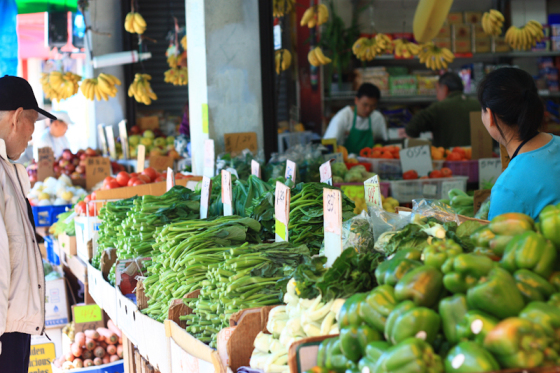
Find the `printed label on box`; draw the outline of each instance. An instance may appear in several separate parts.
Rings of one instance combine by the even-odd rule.
[[[51,364],[56,358],[55,343],[43,343],[45,344],[32,345],[30,349],[29,364],[28,373],[52,373],[52,368]]]

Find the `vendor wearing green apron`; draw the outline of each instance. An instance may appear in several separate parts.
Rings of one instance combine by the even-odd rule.
[[[372,148],[376,143],[386,142],[388,140],[386,124],[384,118],[380,112],[376,110],[380,97],[380,90],[374,85],[369,83],[365,83],[360,86],[355,98],[354,106],[347,106],[338,112],[332,119],[323,138],[326,139],[335,138],[338,145],[344,145],[347,149],[349,153],[359,154],[360,150],[366,147]]]

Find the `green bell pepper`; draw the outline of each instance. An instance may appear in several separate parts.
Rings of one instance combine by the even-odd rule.
[[[451,344],[455,344],[459,342],[458,329],[458,325],[464,318],[468,310],[466,296],[463,294],[456,294],[456,295],[442,299],[439,304],[439,313],[441,317],[444,335]]]
[[[329,349],[330,344],[335,343],[333,342],[339,338],[335,337],[333,338],[328,338],[322,341],[319,347],[317,355],[317,366],[322,367],[326,366],[325,365],[327,356]]]
[[[521,293],[526,303],[533,301],[545,301],[556,291],[553,285],[537,274],[525,269],[520,269],[513,274],[516,281],[517,288]]]
[[[560,293],[556,293],[552,295],[551,296],[547,303],[553,305],[557,307],[560,307]]]
[[[534,220],[527,215],[520,213],[507,213],[495,217],[488,226],[493,233],[497,235],[514,236],[525,232],[534,230]]]
[[[430,345],[424,340],[417,338],[409,338],[392,347],[382,355],[376,365],[374,373],[442,373],[444,369],[440,356],[435,353]]]
[[[326,350],[326,354],[324,367],[330,370],[334,367],[333,366],[332,358],[339,355],[343,356],[342,353],[340,346],[340,338],[336,337],[336,338],[329,339],[325,346]]]
[[[433,242],[423,250],[424,264],[430,266],[434,267],[440,270],[446,261],[462,253],[463,253],[463,249],[458,244],[451,240],[446,240],[442,241],[437,241]]]
[[[550,276],[549,281],[554,287],[556,292],[560,291],[560,272],[555,272]]]
[[[333,355],[331,358],[331,366],[329,369],[335,372],[340,373],[344,373],[348,371],[348,370],[355,369],[356,365],[350,360],[343,355],[341,354],[337,354],[339,355]]]
[[[544,360],[544,350],[549,346],[549,339],[543,327],[531,321],[517,317],[511,317],[500,322],[486,337],[484,343],[484,347],[493,355],[503,368],[530,368],[539,366]]]
[[[410,299],[414,301],[417,306],[432,307],[436,305],[441,295],[443,288],[443,274],[436,268],[424,265],[409,272],[399,280],[395,288],[395,298],[399,301]]]
[[[484,225],[471,234],[470,238],[473,243],[475,246],[484,247],[488,247],[490,241],[496,237],[496,236],[492,231],[488,225]]]
[[[490,353],[480,345],[471,341],[461,342],[450,350],[445,360],[445,372],[450,373],[454,372],[461,373],[471,373],[476,372],[480,373],[485,372],[492,372],[500,370],[500,366],[491,353]]]
[[[417,307],[411,300],[400,302],[389,316],[386,324],[385,333],[385,339],[393,344],[397,344],[406,339],[412,337],[420,338],[430,343],[434,341],[440,328],[441,320],[440,316],[434,311],[428,308],[422,307]]]
[[[508,244],[501,260],[500,265],[511,273],[519,269],[527,269],[547,279],[552,274],[557,255],[556,250],[553,244],[542,236],[535,232],[526,232],[513,238]]]
[[[474,251],[476,254],[489,256],[489,257],[498,259],[502,257],[506,247],[508,243],[512,240],[514,236],[499,235],[495,237],[489,241],[488,246],[482,247],[476,247]]]
[[[552,242],[556,247],[560,249],[560,205],[549,205],[542,210],[539,215],[540,231],[544,237]]]
[[[519,317],[533,322],[543,327],[548,336],[553,339],[551,346],[555,351],[560,351],[560,309],[553,305],[542,302],[537,301],[529,303],[519,314]]]
[[[402,257],[398,258],[395,257],[391,259],[380,264],[375,271],[375,274],[378,284],[382,285],[384,284],[392,286],[395,286],[398,281],[407,273],[416,268],[422,266],[422,263],[420,261]]]
[[[464,316],[457,326],[457,336],[459,340],[464,341],[470,340],[482,345],[487,334],[498,324],[499,320],[494,317],[489,315],[484,312],[476,310],[469,310]]]
[[[369,370],[369,372],[374,372],[376,363],[384,352],[388,350],[391,346],[388,342],[384,341],[375,341],[377,342],[372,342],[366,347],[366,351],[365,355],[358,363],[358,370],[363,373],[366,366]]]
[[[368,293],[359,293],[352,296],[346,300],[339,313],[338,324],[340,330],[345,327],[350,326],[358,326],[362,324],[362,320],[359,315],[359,308],[366,297],[367,297]]]
[[[455,257],[445,262],[442,268],[444,274],[443,283],[445,288],[452,293],[465,293],[471,288],[477,284],[480,278],[487,275],[491,269],[495,267],[495,263],[489,257],[472,254],[460,254]]]
[[[376,330],[367,325],[362,325],[358,327],[353,326],[347,327],[340,330],[340,345],[342,352],[346,358],[356,363],[364,356],[367,345],[371,342],[376,341],[380,341],[382,338],[381,334]]]
[[[360,312],[359,317],[361,319],[367,324],[381,333],[384,332],[386,320],[397,304],[394,294],[394,290],[393,287],[386,285],[381,285],[371,291],[362,302],[358,310]]]
[[[490,271],[486,277],[481,278],[478,284],[468,290],[467,295],[467,302],[469,309],[475,309],[484,311],[500,319],[517,315],[525,305],[521,294],[517,288],[514,278],[504,269],[497,267]]]

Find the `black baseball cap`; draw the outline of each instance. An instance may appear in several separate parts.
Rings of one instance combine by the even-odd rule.
[[[25,110],[34,110],[38,112],[39,116],[37,120],[42,120],[48,118],[52,120],[58,120],[55,116],[40,108],[39,108],[31,86],[25,79],[19,77],[6,75],[0,79],[0,111],[10,111],[22,108]]]

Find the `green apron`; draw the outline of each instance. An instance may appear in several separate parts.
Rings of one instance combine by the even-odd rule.
[[[359,154],[362,149],[367,147],[372,148],[375,144],[373,137],[372,127],[371,122],[371,116],[368,117],[369,127],[367,130],[359,130],[355,128],[356,124],[357,110],[358,109],[354,108],[354,112],[353,123],[352,127],[346,140],[344,145],[349,153]]]

